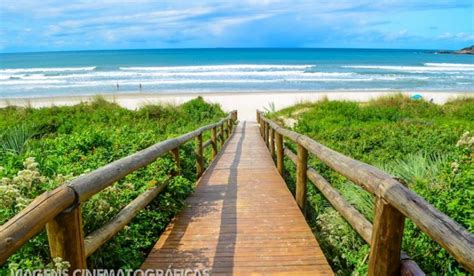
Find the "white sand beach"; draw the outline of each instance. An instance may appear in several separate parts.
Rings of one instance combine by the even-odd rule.
[[[397,93],[401,93],[411,96],[417,94],[421,95],[425,100],[431,100],[435,103],[442,104],[451,99],[468,96],[474,98],[474,92],[418,92],[382,91],[318,91],[304,92],[298,91],[290,92],[241,92],[237,93],[233,92],[207,93],[134,93],[112,94],[99,94],[106,99],[129,109],[135,109],[147,104],[180,104],[201,95],[206,101],[220,104],[225,111],[238,110],[239,120],[255,120],[255,111],[258,109],[262,110],[272,104],[278,110],[298,103],[312,101],[317,101],[326,97],[330,100],[346,100],[362,102],[367,101],[382,96]],[[74,105],[79,103],[93,100],[95,96],[92,95],[88,96],[68,96],[24,98],[0,99],[0,107],[15,105],[16,106],[30,106],[35,108],[53,106]]]

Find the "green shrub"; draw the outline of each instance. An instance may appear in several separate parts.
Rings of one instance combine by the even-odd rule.
[[[474,98],[457,99],[440,106],[426,101],[414,101],[400,94],[376,99],[366,103],[324,100],[316,103],[297,105],[268,115],[282,123],[292,119],[297,120],[293,127],[295,131],[306,134],[321,143],[346,155],[381,168],[406,182],[409,188],[425,199],[436,208],[473,232],[474,188],[474,138],[472,134],[474,129]],[[319,192],[308,189],[308,200],[310,207],[309,220],[322,247],[334,270],[340,274],[360,273],[365,275],[368,248],[346,222],[331,207]],[[411,222],[407,220],[404,233],[403,248],[420,266],[426,273],[439,275],[468,274],[449,254]],[[373,217],[373,197],[314,158],[310,160],[310,165],[322,175],[357,209],[371,221]],[[294,166],[285,161],[285,167],[289,173],[288,179],[294,177]],[[290,189],[294,189],[293,180],[287,179]]]
[[[181,135],[207,124],[218,121],[225,115],[218,105],[206,103],[201,97],[178,106],[147,105],[136,111],[128,110],[98,97],[91,103],[84,103],[74,106],[53,107],[36,109],[11,107],[0,109],[0,133],[2,133],[0,156],[0,218],[2,224],[17,213],[42,192],[52,189],[70,179],[98,168],[118,159],[122,158],[163,140]],[[183,206],[184,200],[193,190],[195,178],[195,162],[193,141],[180,146],[182,176],[174,178],[166,189],[148,206],[135,217],[132,222],[92,255],[88,259],[88,268],[138,268],[170,220]],[[84,231],[86,235],[98,229],[111,219],[132,200],[151,186],[163,183],[175,166],[171,156],[164,155],[149,165],[129,175],[96,195],[81,205],[84,222]],[[0,268],[0,276],[8,272],[8,268],[19,268],[28,269],[43,268],[50,263],[55,267],[58,261],[51,263],[46,236],[43,232],[32,239],[8,260],[7,264]]]

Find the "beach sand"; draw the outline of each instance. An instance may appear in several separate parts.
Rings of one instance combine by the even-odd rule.
[[[213,103],[219,103],[225,111],[238,110],[238,114],[239,120],[255,120],[255,113],[256,109],[263,110],[271,105],[275,105],[276,110],[302,102],[317,101],[326,97],[330,100],[348,100],[362,102],[367,101],[385,95],[400,93],[400,91],[323,91],[300,92],[302,91],[288,92],[253,92],[187,93],[134,93],[112,94],[100,94],[107,100],[118,104],[129,109],[135,109],[147,104],[180,104],[201,95],[207,101]],[[30,106],[36,108],[40,107],[72,105],[93,100],[95,96],[92,95],[88,96],[69,96],[47,97],[28,98],[0,99],[0,107],[15,105],[16,106]],[[433,99],[433,103],[442,104],[451,99],[464,96],[474,96],[474,92],[465,92],[461,93],[453,92],[401,92],[409,96],[417,94],[422,95],[424,99],[429,100]]]

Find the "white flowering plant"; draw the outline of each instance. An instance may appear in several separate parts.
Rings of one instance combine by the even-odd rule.
[[[10,107],[0,109],[0,133],[5,133],[15,129],[22,130],[27,128],[23,125],[35,126],[35,136],[21,131],[8,135],[10,143],[0,143],[0,224],[4,223],[24,208],[43,192],[51,190],[77,176],[90,172],[113,161],[127,156],[161,141],[178,136],[219,120],[225,115],[218,105],[205,103],[203,99],[199,98],[178,106],[149,105],[134,111],[125,109],[101,99],[89,104],[85,103],[75,106],[43,108],[39,109]],[[180,147],[182,176],[175,178],[156,200],[139,213],[130,224],[88,258],[88,267],[117,269],[122,267],[139,268],[149,250],[175,213],[181,209],[185,198],[192,190],[195,177],[195,165],[194,148],[191,142]],[[166,155],[146,167],[131,174],[81,204],[84,232],[86,236],[101,227],[111,219],[134,198],[151,187],[161,185],[175,167],[172,156]],[[26,269],[44,269],[48,263],[55,264],[49,255],[46,233],[41,232],[10,257],[6,265],[0,267],[0,275],[10,274],[9,268]],[[206,158],[210,157],[211,153],[207,151]],[[203,139],[210,139],[209,134]]]

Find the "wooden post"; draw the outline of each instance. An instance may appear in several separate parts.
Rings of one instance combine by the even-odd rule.
[[[270,148],[271,156],[273,157],[275,154],[275,130],[272,128],[270,128]]]
[[[237,111],[234,111],[231,116],[233,122],[237,121],[237,117],[238,117]]]
[[[260,123],[260,115],[258,109],[256,112],[256,120],[259,125]]]
[[[217,147],[217,132],[216,127],[213,127],[211,130],[211,138],[212,154],[212,158],[214,158],[216,157],[218,152]]]
[[[275,133],[275,138],[276,154],[276,158],[277,168],[281,176],[282,174],[282,177],[284,172],[283,163],[284,152],[283,149],[283,137],[280,133],[276,132]]]
[[[181,172],[180,160],[179,151],[179,147],[177,147],[171,150],[171,151],[173,158],[175,162],[176,169],[172,174],[172,176],[176,176],[180,174]]]
[[[260,116],[260,132],[262,139],[264,136],[264,125],[265,123],[261,118]]]
[[[230,136],[233,130],[233,123],[232,119],[228,119],[229,132],[229,136]]]
[[[203,173],[204,171],[204,165],[203,150],[203,146],[202,133],[196,136],[196,159],[197,175],[198,179]]]
[[[69,271],[73,271],[77,269],[87,269],[84,241],[84,237],[82,225],[82,217],[81,215],[80,206],[76,206],[61,213],[52,220],[46,224],[47,233],[50,250],[50,254],[52,258],[57,257],[61,257],[63,261],[68,261],[70,265]]]
[[[400,271],[400,263],[401,247],[404,225],[404,221],[405,217],[395,208],[390,205],[382,198],[378,198],[376,203],[374,221],[371,242],[371,246],[369,258],[369,266],[368,275],[398,275]]]
[[[227,140],[229,136],[229,127],[228,120],[225,120],[224,122],[224,126],[225,140]]]
[[[220,127],[220,137],[221,135],[220,139],[221,138],[220,140],[221,144],[221,148],[223,147],[225,142],[224,133],[224,124],[221,124]]]
[[[269,147],[269,124],[265,122],[264,124],[265,126],[265,142],[268,149]]]
[[[307,165],[308,153],[307,149],[302,146],[303,145],[298,144],[297,153],[297,164],[296,187],[296,191],[295,198],[298,205],[301,209],[304,215],[305,213],[306,198],[307,170]]]

